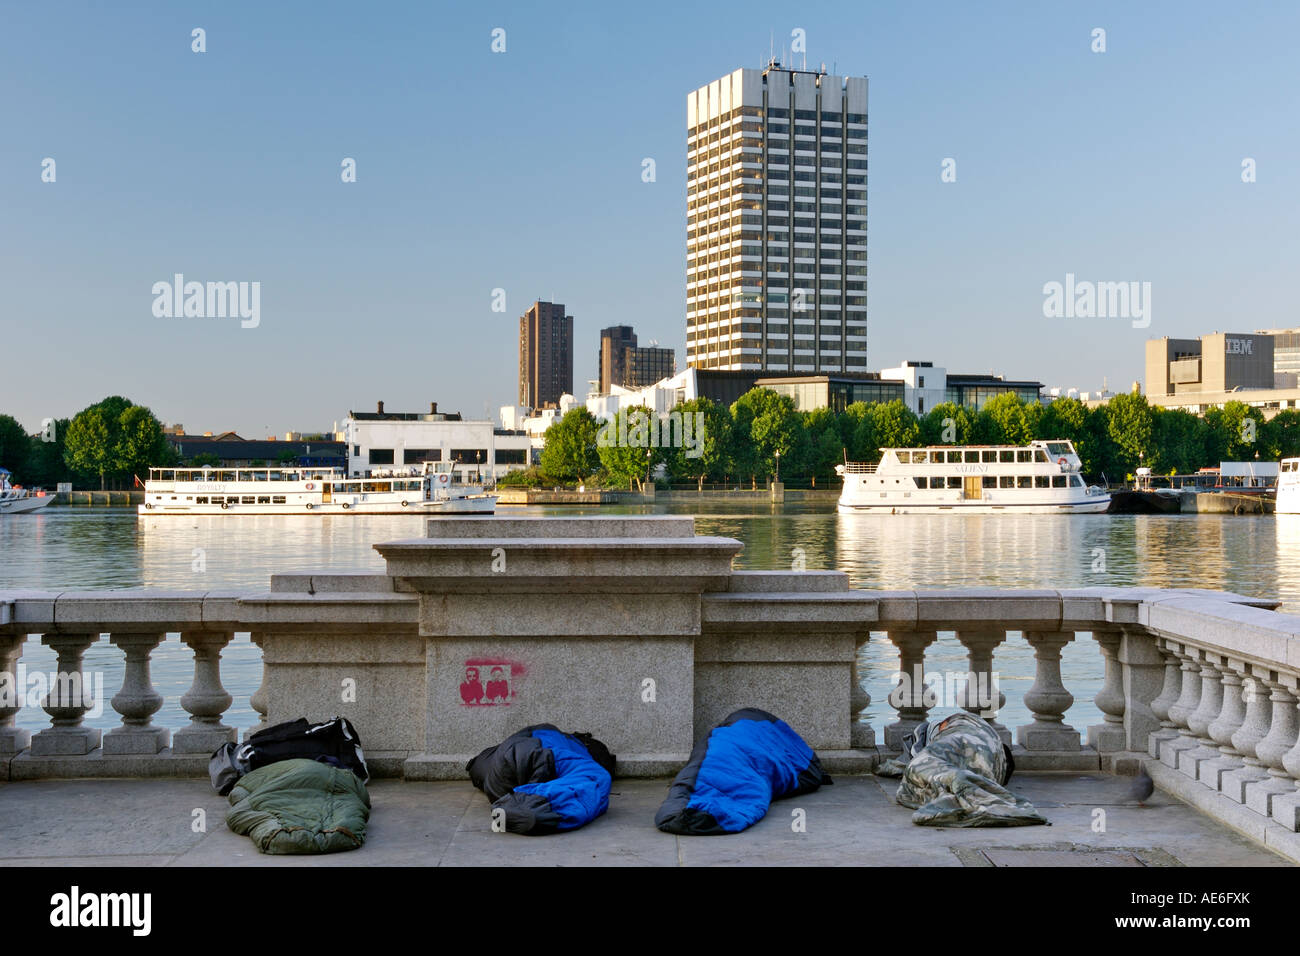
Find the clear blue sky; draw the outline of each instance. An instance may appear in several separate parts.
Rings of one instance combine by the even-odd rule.
[[[477,417],[515,400],[517,315],[537,296],[565,302],[576,319],[575,387],[595,375],[599,328],[624,323],[684,355],[685,94],[741,66],[756,67],[798,27],[807,33],[808,63],[870,78],[869,298],[870,368],[910,359],[1068,386],[1124,388],[1141,374],[1145,338],[1300,324],[1294,293],[1300,184],[1299,6],[1292,3],[663,3],[646,4],[6,3],[0,14],[0,340],[4,387],[0,408],[35,430],[44,416],[67,416],[110,393],[125,394],[191,431],[235,429],[246,435],[327,427],[351,408],[422,409],[430,400]],[[1152,326],[1140,331],[1123,320],[1044,319],[1042,286],[1070,272],[1082,279],[1152,282]],[[261,281],[261,326],[242,330],[237,320],[154,318],[151,286],[179,271],[192,280]],[[342,158],[357,159],[358,183],[340,182]],[[944,157],[957,159],[958,182],[939,182]],[[191,53],[191,28],[207,30],[207,53]],[[1258,183],[1241,183],[1242,158],[1257,160]],[[1090,52],[1092,28],[1107,29],[1107,52]],[[489,310],[495,287],[507,290],[507,313]],[[506,29],[507,52],[490,52],[493,28]],[[657,182],[641,182],[642,158],[656,159]],[[56,159],[57,182],[41,183],[43,158]]]

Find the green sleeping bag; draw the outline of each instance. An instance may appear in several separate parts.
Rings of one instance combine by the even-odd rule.
[[[325,853],[356,849],[363,845],[370,808],[370,799],[365,785],[354,772],[307,759],[292,759],[273,763],[247,773],[235,784],[228,797],[232,805],[225,819],[232,832],[250,837],[261,852],[269,854],[296,854]]]

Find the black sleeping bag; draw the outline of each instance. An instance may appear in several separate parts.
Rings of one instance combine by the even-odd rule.
[[[735,711],[714,728],[694,747],[689,760],[671,784],[669,795],[656,813],[655,824],[661,831],[687,835],[711,835],[741,832],[764,817],[772,800],[811,792],[832,781],[811,748],[789,725],[765,711],[750,708]]]
[[[551,724],[539,724],[522,729],[498,745],[485,749],[466,765],[473,785],[486,794],[494,809],[504,810],[505,830],[521,834],[538,835],[579,828],[608,810],[615,757],[602,742],[585,733],[564,734]]]

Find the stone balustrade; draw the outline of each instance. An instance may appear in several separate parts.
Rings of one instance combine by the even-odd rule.
[[[1160,788],[1300,861],[1300,618],[1275,612],[1276,602],[1211,591],[1144,589],[882,591],[851,589],[843,572],[733,571],[738,540],[696,536],[691,517],[504,518],[431,519],[427,538],[376,544],[387,574],[275,574],[266,592],[0,592],[0,733],[0,779],[102,776],[202,776],[212,750],[237,736],[224,720],[234,700],[222,684],[221,655],[237,633],[247,633],[262,652],[262,683],[247,699],[263,726],[294,718],[345,715],[358,727],[374,774],[427,780],[463,777],[467,759],[527,723],[547,722],[595,732],[618,753],[621,774],[664,777],[679,769],[698,735],[738,706],[762,707],[783,717],[817,750],[832,772],[868,771],[935,708],[925,666],[943,634],[954,634],[967,658],[956,704],[992,720],[1022,770],[1132,772],[1142,760]],[[57,655],[59,679],[40,702],[50,725],[33,733],[17,728],[14,678],[26,639],[35,635]],[[87,650],[106,637],[124,660],[124,678],[109,702],[121,724],[103,731],[85,725],[89,703],[76,692]],[[174,729],[153,725],[163,700],[151,682],[151,659],[161,643],[175,639],[193,655],[193,683],[179,700],[190,724]],[[1075,699],[1061,677],[1062,650],[1079,641],[1096,644],[1103,681],[1093,701],[1102,722],[1081,729],[1068,723]],[[1032,720],[1010,729],[998,720],[1006,700],[995,678],[1009,640],[1032,649],[1035,679],[1021,699]],[[875,710],[892,709],[879,740],[866,718],[865,650],[870,641],[886,642],[898,653],[898,686]]]

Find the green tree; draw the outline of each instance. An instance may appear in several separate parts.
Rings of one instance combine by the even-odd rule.
[[[634,481],[644,480],[666,456],[667,449],[659,446],[665,436],[660,435],[660,422],[647,407],[630,407],[620,409],[612,420],[600,425],[597,437],[597,451],[600,463],[612,482],[632,485]]]
[[[1154,410],[1151,457],[1148,463],[1155,473],[1160,475],[1193,473],[1206,463],[1206,442],[1208,427],[1201,417],[1181,409],[1167,409],[1156,406]]]
[[[1260,439],[1264,424],[1262,411],[1253,408],[1240,401],[1233,400],[1225,403],[1222,407],[1210,408],[1205,415],[1205,421],[1208,427],[1206,449],[1210,464],[1216,465],[1223,461],[1236,461],[1253,460],[1258,451],[1264,457],[1260,444]]]
[[[174,456],[160,424],[150,410],[142,406],[129,406],[119,417],[116,442],[114,452],[122,470],[131,475],[146,476],[149,467],[158,467],[173,464]]]
[[[727,409],[707,398],[697,398],[679,404],[673,411],[682,414],[684,424],[687,416],[692,416],[692,436],[696,446],[692,448],[684,446],[670,449],[666,461],[668,474],[675,479],[696,478],[700,480],[721,480],[733,469],[730,459],[732,419]],[[694,423],[702,421],[702,426]]]
[[[831,409],[823,408],[802,413],[802,427],[807,436],[807,450],[804,460],[806,472],[815,478],[833,479],[835,466],[844,460],[846,445],[843,441],[840,428],[839,417]]]
[[[28,471],[32,450],[31,441],[21,424],[10,415],[0,415],[0,467],[8,468],[13,474],[13,482],[24,483],[31,480]]]
[[[974,420],[968,409],[951,402],[945,402],[933,407],[920,421],[920,440],[925,446],[947,444],[969,444],[973,442]]]
[[[875,423],[875,435],[880,447],[897,447],[906,448],[915,446],[920,442],[921,432],[917,418],[902,401],[897,399],[886,403],[875,403],[870,408],[870,413]]]
[[[1261,443],[1267,450],[1267,457],[1272,460],[1300,456],[1300,411],[1289,409],[1281,411],[1261,427]]]
[[[732,444],[732,456],[739,471],[753,475],[774,473],[776,452],[796,470],[800,464],[791,453],[798,448],[799,417],[792,398],[767,388],[755,387],[740,397],[731,407],[733,421]]]
[[[1005,392],[986,402],[976,417],[975,432],[978,442],[985,444],[1001,444],[1024,445],[1033,440],[1042,416],[1042,405],[1036,402],[1029,406],[1014,392]]]
[[[551,479],[561,481],[583,481],[586,477],[595,473],[600,466],[597,441],[600,425],[585,407],[578,407],[571,410],[546,430],[540,464],[541,471]]]
[[[114,440],[108,419],[104,411],[97,406],[91,406],[76,415],[70,423],[65,444],[65,457],[68,464],[73,470],[87,476],[98,476],[101,490],[106,488],[106,476],[113,470]]]
[[[1135,392],[1115,395],[1107,404],[1106,427],[1105,436],[1109,441],[1112,449],[1114,464],[1125,473],[1132,473],[1148,459],[1152,457],[1153,447],[1154,412],[1143,395]]]

